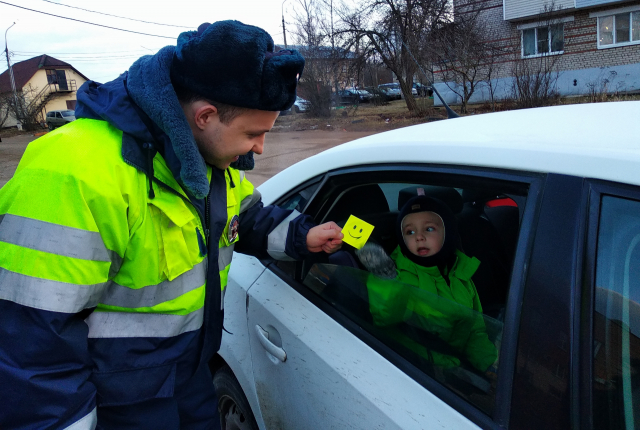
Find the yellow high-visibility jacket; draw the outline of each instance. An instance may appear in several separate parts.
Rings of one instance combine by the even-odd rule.
[[[152,150],[146,154],[139,144],[123,138],[123,132],[102,120],[79,119],[30,143],[13,177],[0,191],[0,387],[0,402],[7,414],[0,413],[0,428],[66,428],[93,428],[99,406],[135,404],[146,399],[172,397],[203,362],[207,361],[219,348],[223,316],[223,299],[233,249],[278,258],[301,258],[310,224],[297,212],[262,206],[259,194],[240,170],[207,168],[212,190],[204,205],[193,202],[175,178],[160,152]],[[153,155],[151,173],[136,161]]]

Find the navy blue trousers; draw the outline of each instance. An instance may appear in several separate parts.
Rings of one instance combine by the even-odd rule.
[[[208,365],[202,364],[196,373],[187,383],[182,385],[182,390],[174,393],[174,397],[153,399],[133,404],[98,408],[98,430],[199,430],[220,429],[220,419],[217,407],[217,400],[211,374]]]

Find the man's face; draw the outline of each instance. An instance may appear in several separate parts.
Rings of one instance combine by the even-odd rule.
[[[432,256],[439,252],[443,245],[445,234],[443,222],[439,215],[433,212],[428,211],[409,214],[403,219],[402,226],[403,237],[406,245],[410,252],[418,256]]]
[[[220,169],[224,170],[240,156],[252,151],[257,154],[262,154],[265,136],[273,126],[280,112],[249,110],[234,118],[229,124],[222,123],[216,113],[198,117],[196,113],[196,120],[197,127],[193,128],[194,136],[200,152],[207,163]]]

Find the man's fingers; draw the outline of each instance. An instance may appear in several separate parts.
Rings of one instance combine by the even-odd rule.
[[[312,252],[324,251],[328,253],[334,252],[340,248],[342,244],[342,239],[344,236],[341,231],[341,228],[334,222],[328,222],[312,228],[307,235],[307,243],[308,249]]]

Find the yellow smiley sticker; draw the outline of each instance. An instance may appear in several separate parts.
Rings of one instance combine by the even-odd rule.
[[[374,226],[352,215],[351,215],[345,224],[342,230],[344,236],[343,241],[353,246],[358,249],[361,249],[367,241],[371,234],[374,228]]]

